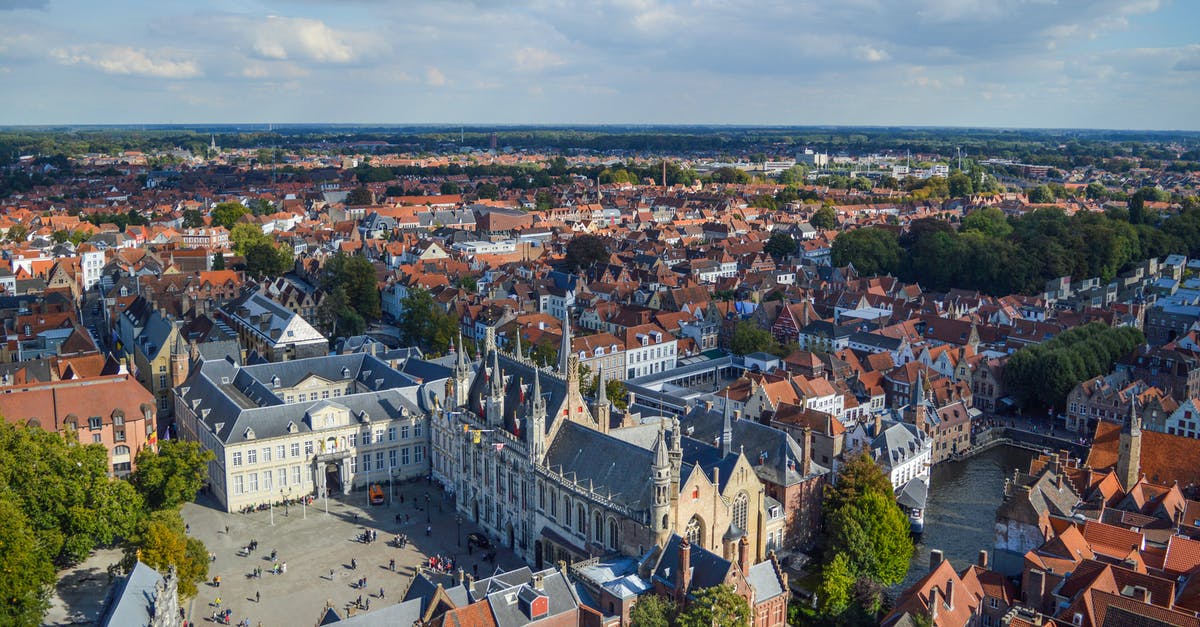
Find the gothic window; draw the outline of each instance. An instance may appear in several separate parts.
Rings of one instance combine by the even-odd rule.
[[[571,524],[571,519],[572,513],[570,499],[564,495],[563,500],[563,522],[565,527],[570,528]]]
[[[704,536],[704,524],[698,515],[694,515],[688,523],[684,534],[692,545],[702,546],[702,539]]]
[[[596,511],[594,514],[593,527],[592,532],[594,541],[598,544],[602,544],[604,536],[604,528],[602,515],[600,511]]]
[[[585,534],[585,530],[587,522],[584,504],[581,502],[577,504],[576,528],[576,532],[580,534]]]
[[[609,517],[608,546],[611,549],[616,550],[618,546],[619,536],[619,526],[616,519]]]
[[[734,500],[732,516],[733,521],[742,532],[747,532],[748,496],[745,492],[740,492]]]

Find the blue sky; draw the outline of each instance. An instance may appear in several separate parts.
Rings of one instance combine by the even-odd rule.
[[[535,0],[112,0],[0,0],[0,124],[296,122],[381,123],[513,123],[810,124],[1200,129],[1200,2],[1159,0]]]

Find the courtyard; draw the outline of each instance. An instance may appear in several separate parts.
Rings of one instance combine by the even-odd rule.
[[[484,551],[468,552],[466,535],[480,530],[464,517],[460,520],[438,486],[421,481],[395,486],[388,504],[369,506],[365,491],[327,500],[319,499],[305,508],[299,505],[245,514],[221,512],[202,499],[183,508],[183,515],[192,535],[202,540],[216,559],[210,564],[209,581],[200,585],[197,597],[186,602],[188,618],[198,623],[211,622],[218,596],[232,612],[232,624],[247,618],[251,625],[293,625],[314,624],[328,603],[345,617],[347,606],[361,597],[373,610],[400,602],[418,565],[427,565],[429,556],[453,557],[468,575],[489,576],[498,567],[506,571],[524,565],[509,550],[495,546],[495,563],[484,560]],[[388,544],[397,533],[407,534],[409,541],[403,550]],[[377,539],[370,544],[359,541],[364,529],[377,531]],[[281,566],[286,563],[286,573],[272,574],[272,550]],[[244,556],[239,553],[254,539],[258,549]],[[219,588],[212,585],[214,575],[222,578]],[[443,581],[449,588],[454,577],[445,575]],[[263,571],[260,577],[250,577],[256,567]],[[365,587],[355,587],[359,579],[366,577]],[[389,560],[395,560],[395,572],[390,569]]]

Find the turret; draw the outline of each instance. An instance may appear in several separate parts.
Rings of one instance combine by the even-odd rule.
[[[456,407],[464,407],[468,402],[469,388],[471,379],[472,371],[467,359],[466,352],[466,348],[460,331],[458,335],[458,341],[456,355],[456,362],[454,370],[455,390],[455,395],[454,399]]]
[[[560,375],[565,378],[569,376],[570,372],[569,363],[569,358],[573,351],[572,346],[570,315],[569,308],[564,310],[565,311],[562,323],[562,338],[558,354]]]
[[[1130,388],[1130,414],[1128,423],[1120,434],[1117,467],[1117,474],[1126,491],[1130,490],[1140,477],[1141,429],[1141,419],[1136,409],[1136,389]]]
[[[651,526],[657,544],[662,545],[666,542],[671,526],[669,518],[671,498],[670,492],[672,483],[672,471],[667,442],[665,436],[665,423],[661,423],[654,446],[654,461],[651,467],[653,486],[653,493],[651,507]]]
[[[491,364],[489,368],[488,393],[487,397],[486,418],[488,425],[497,426],[502,423],[504,399],[504,375],[501,370],[498,351],[493,349],[490,354]]]
[[[677,498],[681,479],[682,459],[681,432],[681,427],[678,417],[672,417],[671,427],[672,431],[668,456],[671,469],[671,486],[670,495],[672,499]]]
[[[731,451],[732,438],[731,405],[727,389],[724,406],[723,419],[723,425],[720,440],[720,449],[722,458],[727,457]]]
[[[610,424],[611,405],[607,397],[606,388],[606,382],[602,364],[598,364],[597,369],[597,381],[595,395],[592,410],[592,415],[596,423],[597,430],[607,434]]]
[[[541,391],[539,369],[535,368],[530,401],[528,405],[529,443],[529,453],[534,464],[540,463],[545,451],[545,439],[546,403]]]

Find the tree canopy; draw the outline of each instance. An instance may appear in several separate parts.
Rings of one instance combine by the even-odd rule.
[[[631,624],[641,627],[673,627],[676,613],[676,607],[674,603],[656,594],[645,594],[638,598],[630,613]]]
[[[211,222],[213,226],[222,226],[232,231],[232,230],[239,219],[251,212],[248,208],[237,202],[221,202],[211,211]]]
[[[894,231],[876,227],[867,227],[840,233],[832,243],[832,263],[837,266],[852,264],[860,274],[869,275],[893,273],[899,268],[902,252]]]
[[[342,286],[348,298],[349,306],[366,320],[378,320],[381,315],[381,301],[377,278],[374,266],[364,257],[356,255],[350,256],[340,252],[327,260],[324,269],[322,288],[328,292],[332,291],[335,286]]]
[[[815,228],[827,230],[833,229],[837,227],[837,219],[836,212],[832,206],[827,205],[823,205],[815,211],[809,223]]]
[[[1141,331],[1133,327],[1109,327],[1100,321],[1065,331],[1047,342],[1024,347],[1011,355],[1004,370],[1005,385],[1019,406],[1037,404],[1062,410],[1070,392],[1079,382],[1111,372],[1116,362],[1146,340]]]
[[[458,331],[458,324],[455,318],[436,305],[428,291],[418,287],[410,288],[407,295],[402,301],[402,311],[398,325],[406,341],[412,344],[422,346],[433,353],[440,354],[447,352]]]
[[[770,237],[764,246],[764,251],[776,259],[781,260],[794,253],[798,250],[798,246],[794,238],[790,234],[776,230]]]
[[[719,585],[703,589],[697,592],[677,618],[676,624],[680,627],[749,627],[751,623],[751,609],[748,602],[729,585]]]
[[[740,320],[735,326],[730,342],[730,348],[735,354],[744,355],[755,352],[772,350],[777,346],[771,333],[750,320]]]
[[[156,452],[148,447],[139,451],[136,457],[136,470],[130,477],[130,481],[142,496],[147,506],[152,509],[173,508],[195,499],[207,475],[207,463],[215,458],[211,451],[203,449],[198,442],[175,439],[163,441]]]
[[[568,269],[572,271],[591,268],[597,263],[605,261],[610,255],[609,246],[605,239],[595,235],[587,234],[573,236],[566,245],[565,258]]]
[[[369,205],[373,203],[374,199],[370,190],[365,187],[357,187],[349,192],[345,200],[346,206],[354,206]]]

